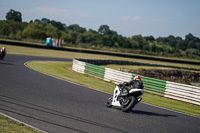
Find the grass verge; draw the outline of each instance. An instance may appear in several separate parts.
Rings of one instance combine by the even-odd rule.
[[[63,58],[74,58],[91,59],[96,59],[113,60],[117,60],[130,61],[144,63],[148,63],[164,65],[177,66],[179,66],[191,68],[195,68],[200,69],[200,65],[182,64],[178,63],[174,63],[170,62],[171,63],[159,61],[149,60],[134,58],[128,58],[113,56],[104,55],[96,54],[91,54],[79,52],[60,51],[54,50],[45,49],[33,48],[18,46],[14,46],[10,45],[0,44],[0,48],[4,46],[6,49],[8,54],[28,55],[35,56],[54,57]],[[6,55],[5,58],[6,60]]]
[[[101,79],[93,77],[89,75],[83,74],[78,73],[71,70],[72,63],[66,62],[49,62],[37,61],[33,61],[28,63],[28,66],[38,71],[51,75],[61,78],[65,80],[71,81],[88,87],[103,91],[112,94],[115,84],[108,82],[105,81]],[[181,112],[200,117],[200,106],[195,105],[180,101],[170,99],[146,93],[141,97],[143,98],[143,102],[162,107],[169,109],[175,110]]]
[[[22,124],[14,121],[8,118],[1,115],[0,116],[0,133],[39,133],[39,132]]]

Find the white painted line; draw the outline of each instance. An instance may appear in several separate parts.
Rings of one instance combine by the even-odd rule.
[[[1,115],[10,119],[24,125],[33,129],[40,132],[45,133],[49,133],[47,132],[46,132],[37,128],[26,123],[16,119],[5,114],[0,112],[0,116]]]

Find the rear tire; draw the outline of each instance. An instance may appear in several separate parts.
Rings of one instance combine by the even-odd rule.
[[[106,105],[108,108],[112,107],[112,102],[113,96],[111,96],[107,101]]]
[[[121,109],[123,112],[127,112],[131,110],[133,110],[131,109],[135,106],[136,102],[136,98],[134,96],[130,96],[126,99],[128,100],[125,102],[122,101],[121,104]]]

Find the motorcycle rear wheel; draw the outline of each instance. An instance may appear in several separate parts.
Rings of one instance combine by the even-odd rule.
[[[127,102],[123,102],[122,100],[121,105],[121,110],[124,112],[128,112],[129,111],[135,106],[136,102],[136,98],[133,96],[129,96],[126,101]]]

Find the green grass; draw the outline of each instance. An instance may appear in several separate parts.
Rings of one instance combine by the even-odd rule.
[[[92,59],[99,59],[112,60],[116,60],[131,61],[143,63],[148,63],[164,65],[179,66],[183,67],[196,68],[200,69],[200,65],[183,64],[177,63],[171,63],[159,61],[148,60],[135,58],[128,58],[113,56],[104,55],[94,54],[90,54],[78,52],[59,51],[55,50],[43,49],[33,48],[18,46],[6,45],[0,44],[0,48],[4,46],[5,47],[6,47],[8,55],[9,54],[27,55],[36,56],[52,57],[65,58],[75,58]]]
[[[0,133],[39,133],[39,132],[35,130],[24,125],[14,121],[6,117],[0,115]]]
[[[33,62],[29,62],[28,65],[29,66],[34,69],[41,72],[46,73],[50,75],[58,77],[68,81],[72,81],[72,82],[76,83],[92,88],[110,93],[112,93],[113,90],[112,89],[116,86],[112,83],[108,82],[102,82],[102,80],[98,78],[94,78],[90,76],[85,74],[83,75],[75,72],[71,70],[72,64],[71,62],[52,62],[44,61],[46,62],[41,61],[35,62],[37,61],[31,61]],[[91,81],[92,79],[92,83]],[[97,85],[98,83],[98,87]]]
[[[71,70],[72,63],[66,62],[46,62],[38,61],[34,61],[29,63],[28,62],[28,66],[38,71],[61,78],[65,80],[71,81],[88,87],[103,91],[112,94],[115,86],[115,84],[108,82],[105,81],[101,79],[93,77],[92,76],[78,73]],[[143,98],[143,102],[162,107],[174,110],[192,115],[200,117],[200,106],[195,105],[180,101],[170,99],[146,93],[141,97]]]

